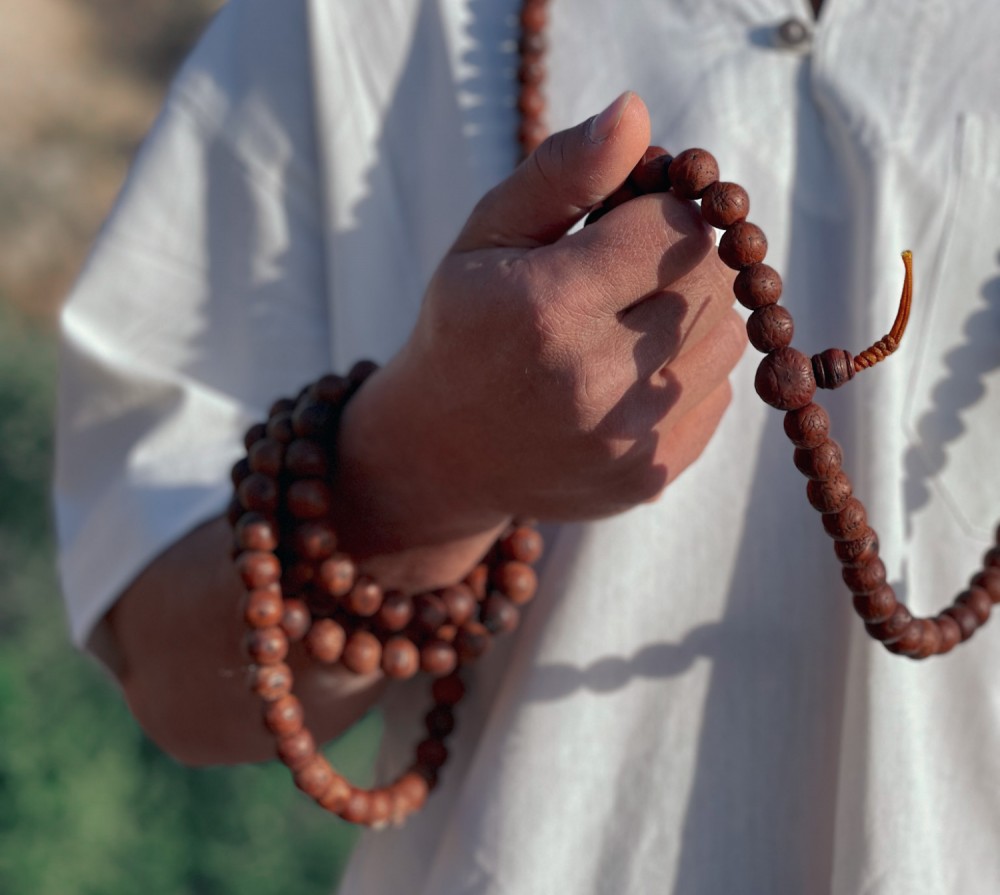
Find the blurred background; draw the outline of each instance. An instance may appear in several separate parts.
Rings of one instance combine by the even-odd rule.
[[[148,744],[99,668],[70,648],[56,580],[48,483],[52,460],[52,423],[56,372],[55,327],[60,304],[117,192],[136,147],[152,121],[169,78],[222,0],[0,0],[0,467],[0,892],[4,895],[237,895],[328,895],[352,843],[352,831],[299,795],[281,766],[191,771],[178,766]],[[380,720],[373,715],[331,748],[330,758],[348,774],[364,781]]]

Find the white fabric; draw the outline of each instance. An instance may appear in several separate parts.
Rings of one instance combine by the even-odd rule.
[[[991,626],[950,657],[917,664],[888,655],[864,636],[775,414],[753,394],[753,351],[734,374],[734,405],[705,455],[656,503],[604,522],[563,527],[552,539],[540,593],[519,634],[478,668],[440,790],[405,830],[363,836],[342,892],[510,895],[668,892],[869,895],[991,895],[1000,889],[1000,634]],[[278,395],[363,355],[386,360],[405,338],[430,273],[477,197],[513,165],[512,0],[242,1],[225,8],[182,73],[65,313],[57,492],[64,583],[74,636],[80,643],[129,579],[172,540],[226,505],[228,465],[240,454],[240,433]],[[978,566],[1000,508],[1000,72],[996,52],[1000,6],[968,0],[828,0],[807,52],[775,48],[774,27],[791,14],[809,21],[807,0],[555,0],[548,94],[554,128],[592,116],[624,88],[636,89],[651,106],[655,141],[674,149],[701,144],[716,153],[725,176],[747,186],[797,323],[796,344],[806,350],[865,346],[887,330],[899,295],[901,248],[913,248],[917,273],[914,316],[900,355],[825,400],[853,477],[880,535],[891,582],[918,613],[948,603]],[[386,700],[388,734],[379,763],[393,771],[409,758],[425,700],[423,684],[395,688]]]

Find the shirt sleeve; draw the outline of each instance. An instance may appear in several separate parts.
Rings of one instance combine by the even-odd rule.
[[[154,557],[196,525],[224,510],[230,492],[229,469],[242,450],[242,432],[279,396],[295,392],[330,366],[323,229],[305,13],[302,3],[248,2],[230,4],[217,17],[175,81],[159,118],[136,159],[120,197],[68,301],[62,317],[54,495],[63,586],[72,636],[80,645],[120,593]]]

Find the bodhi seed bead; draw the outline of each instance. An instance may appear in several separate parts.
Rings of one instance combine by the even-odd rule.
[[[786,308],[777,304],[772,304],[757,309],[751,314],[746,323],[746,328],[749,341],[759,352],[766,353],[789,346],[794,334],[794,326],[792,316]]]
[[[349,799],[352,789],[348,781],[335,772],[326,790],[317,798],[318,803],[325,809],[334,813],[340,814]]]
[[[277,742],[277,753],[279,760],[293,771],[298,770],[305,766],[316,752],[315,740],[309,730],[304,727],[290,736],[280,738]]]
[[[453,706],[462,700],[465,694],[465,687],[460,677],[456,673],[435,680],[432,685],[432,696],[436,704]]]
[[[543,550],[543,543],[541,535],[536,529],[526,526],[518,526],[500,540],[500,547],[503,555],[508,559],[530,564],[535,562],[541,557]]]
[[[293,475],[300,478],[315,478],[322,479],[326,478],[329,472],[329,463],[326,452],[319,443],[308,439],[296,439],[287,446],[285,457],[285,468]]]
[[[734,294],[740,304],[752,311],[762,307],[777,303],[782,295],[783,286],[781,277],[775,269],[764,263],[755,263],[741,270],[735,279],[733,287]]]
[[[334,779],[335,773],[326,758],[321,755],[317,754],[305,764],[303,768],[293,774],[293,779],[297,787],[308,796],[316,800],[326,793]]]
[[[448,621],[449,616],[447,606],[439,596],[429,593],[418,594],[413,600],[414,614],[414,621],[418,627],[427,632],[433,632]]]
[[[810,480],[807,485],[807,497],[810,504],[813,508],[822,513],[835,512],[841,510],[852,495],[852,485],[848,476],[842,471],[838,471],[829,478],[824,480]]]
[[[397,636],[389,639],[385,644],[382,651],[381,668],[388,677],[399,680],[409,678],[415,675],[420,668],[421,660],[420,651],[414,643],[404,636]]]
[[[699,198],[710,185],[718,180],[719,172],[718,164],[713,156],[705,150],[697,148],[690,148],[678,154],[669,165],[668,172],[673,192],[680,198],[692,200]]]
[[[841,446],[835,441],[828,438],[813,448],[809,449],[800,448],[795,450],[793,456],[793,463],[800,472],[808,478],[818,480],[832,479],[841,469],[843,456]]]
[[[727,230],[719,241],[718,254],[723,263],[736,271],[763,261],[767,252],[767,239],[760,227],[748,221],[740,221]]]
[[[420,650],[420,666],[423,671],[435,677],[445,676],[453,672],[457,666],[458,658],[455,647],[442,639],[434,638],[427,642]]]
[[[863,532],[867,525],[867,518],[865,508],[857,498],[851,496],[841,511],[822,515],[823,526],[829,536],[836,540],[854,540]]]
[[[482,656],[490,647],[492,639],[488,631],[482,624],[475,622],[469,622],[459,628],[455,641],[455,647],[461,660],[466,661],[472,661]]]
[[[520,613],[516,605],[510,600],[498,592],[494,592],[484,600],[480,613],[480,621],[491,634],[511,633],[518,628],[520,617]]]
[[[815,403],[810,403],[801,408],[786,412],[783,422],[784,430],[788,438],[796,447],[805,448],[814,448],[827,439],[830,431],[830,422],[828,414],[823,407]]]
[[[346,642],[341,660],[346,668],[356,674],[363,675],[372,673],[380,669],[381,661],[382,645],[376,637],[369,632],[361,630],[351,634]]]
[[[292,536],[292,542],[295,555],[310,562],[320,562],[328,558],[334,553],[337,544],[335,532],[327,522],[305,522],[296,527]]]
[[[409,597],[397,592],[392,592],[386,595],[376,617],[379,625],[384,631],[395,632],[403,630],[409,623],[413,615],[413,605]]]
[[[295,696],[290,694],[267,705],[265,710],[264,717],[265,724],[270,732],[280,737],[290,736],[303,729],[304,711],[300,701]]]
[[[346,555],[336,555],[321,563],[318,570],[318,582],[329,595],[336,598],[346,595],[352,588],[355,580],[356,570],[353,562]]]
[[[416,758],[419,764],[430,769],[437,770],[446,763],[448,756],[448,749],[440,739],[428,738],[418,744],[416,752]]]
[[[537,577],[533,568],[525,563],[514,561],[507,561],[499,564],[494,571],[492,578],[494,586],[517,606],[523,605],[532,599],[537,589]]]
[[[701,208],[703,219],[712,226],[721,229],[726,229],[745,219],[749,211],[749,197],[745,189],[736,183],[717,181],[709,186],[702,195]]]
[[[260,551],[248,551],[240,554],[235,561],[236,568],[245,586],[250,589],[264,588],[278,583],[281,576],[281,566],[279,560],[272,553]]]
[[[765,356],[759,365],[755,378],[755,390],[764,402],[781,410],[792,410],[802,407],[811,402],[815,391],[815,384],[810,361],[803,353],[789,347],[777,350]]]
[[[853,596],[853,605],[857,614],[864,622],[876,624],[887,621],[894,613],[898,604],[893,589],[888,585],[882,585],[872,592],[868,593],[858,593]]]
[[[281,621],[283,609],[283,603],[280,588],[275,585],[249,591],[246,597],[244,612],[244,620],[251,628],[267,628],[277,626]]]
[[[333,619],[325,618],[314,621],[305,637],[305,646],[312,657],[323,664],[333,664],[340,660],[343,652],[347,637],[346,632],[342,625]]]
[[[943,611],[942,615],[951,617],[958,625],[961,632],[961,636],[963,641],[970,639],[976,631],[979,625],[975,612],[969,607],[960,603],[955,603]]]
[[[425,716],[425,726],[431,738],[441,740],[447,737],[454,731],[455,725],[454,713],[448,706],[436,705]]]
[[[268,666],[259,666],[254,669],[251,684],[251,691],[264,701],[273,701],[289,694],[293,683],[293,677],[290,667],[284,663]]]
[[[977,573],[971,580],[970,584],[981,588],[987,592],[994,604],[1000,603],[1000,569],[993,568],[991,567]]]
[[[302,600],[294,599],[285,599],[281,623],[281,628],[290,640],[294,642],[302,639],[309,629],[312,619],[308,606]]]
[[[898,639],[913,621],[913,617],[905,605],[901,603],[897,603],[895,610],[889,618],[879,623],[869,623],[865,625],[867,632],[875,639],[884,643],[891,643]]]
[[[640,194],[646,194],[663,192],[670,189],[670,183],[668,170],[673,158],[666,150],[658,146],[649,146],[643,156],[630,174],[628,179]]]
[[[280,496],[276,482],[271,478],[260,473],[251,473],[240,482],[237,488],[239,498],[245,508],[252,511],[269,514],[275,512],[278,508]]]
[[[366,825],[371,822],[371,797],[367,791],[352,787],[350,794],[339,813],[342,818],[350,823]]]
[[[847,566],[842,569],[842,577],[849,590],[854,594],[862,594],[871,593],[882,587],[886,581],[886,572],[882,559],[876,558],[864,565]]]
[[[360,617],[367,618],[376,614],[381,606],[384,598],[381,587],[374,581],[370,579],[363,579],[356,582],[349,593],[342,599],[346,610]]]
[[[285,445],[272,438],[265,437],[254,443],[248,451],[248,459],[249,465],[252,470],[274,478],[281,472],[285,449]]]
[[[277,546],[277,539],[274,528],[263,516],[257,513],[246,513],[240,518],[235,527],[235,540],[237,545],[241,550],[260,551],[273,551]]]
[[[922,619],[913,619],[907,627],[898,638],[890,642],[884,642],[885,649],[897,654],[910,655],[919,651],[924,637]]]
[[[246,647],[248,655],[252,662],[259,665],[273,665],[283,662],[288,652],[289,645],[287,636],[280,627],[269,627],[261,629],[256,629],[249,632],[246,639]]]
[[[921,639],[916,649],[907,653],[913,660],[920,660],[937,654],[941,646],[942,636],[936,622],[932,619],[918,619],[921,635]]]
[[[878,556],[879,544],[876,532],[869,527],[856,539],[848,541],[835,541],[834,548],[837,558],[845,565],[864,565]]]
[[[956,645],[962,641],[962,631],[955,619],[946,615],[939,615],[936,620],[941,636],[941,645],[938,652],[941,655],[951,651]]]
[[[288,487],[285,497],[285,502],[289,513],[296,518],[304,520],[320,519],[328,515],[331,507],[332,500],[330,490],[324,481],[317,479],[303,479],[292,482]]]
[[[467,585],[459,584],[437,591],[447,610],[449,622],[454,625],[461,625],[472,618],[476,610],[477,602],[472,591]]]
[[[985,624],[989,619],[992,608],[992,601],[988,593],[980,587],[972,586],[957,597],[956,602],[968,606],[975,614],[979,625]]]

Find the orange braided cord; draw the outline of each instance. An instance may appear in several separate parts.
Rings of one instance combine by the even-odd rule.
[[[901,253],[905,271],[904,281],[897,314],[890,332],[871,346],[858,353],[854,359],[854,367],[856,372],[869,368],[884,359],[897,350],[908,323],[912,301],[913,284],[912,253],[909,249]]]

